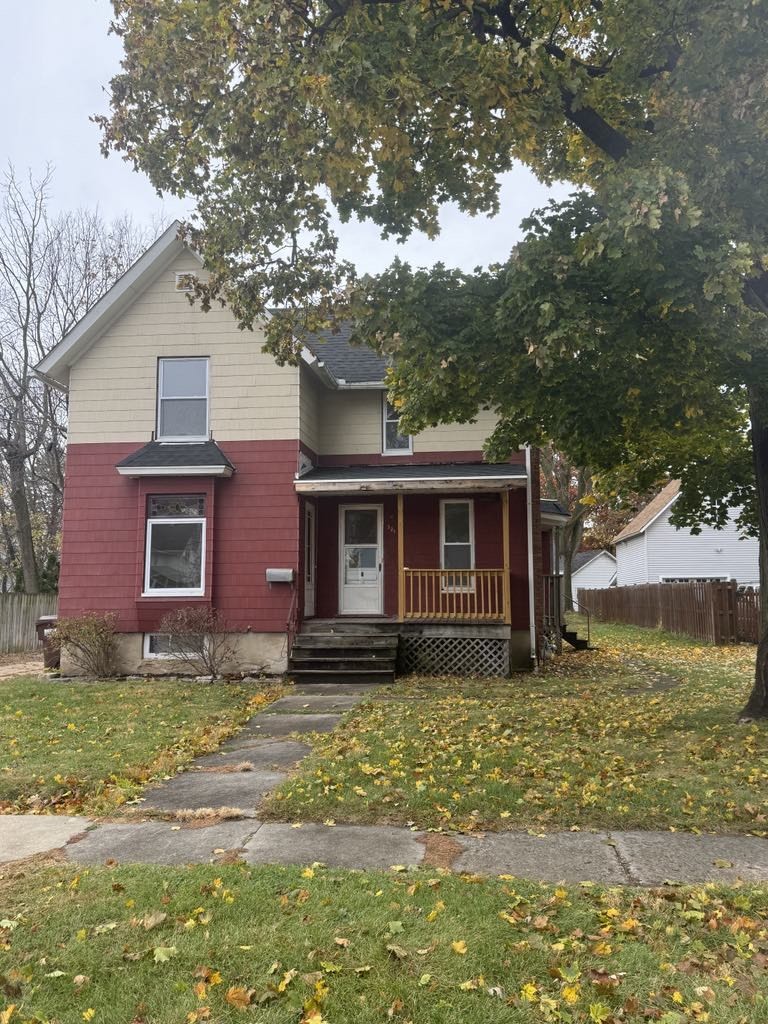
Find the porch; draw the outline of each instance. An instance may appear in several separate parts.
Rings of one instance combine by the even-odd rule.
[[[367,642],[382,632],[398,636],[396,658],[398,671],[497,675],[530,665],[531,645],[525,465],[512,463],[501,466],[478,465],[370,467],[312,471],[295,482],[301,501],[304,534],[297,628],[301,635],[297,650],[313,647],[310,637],[328,636],[355,650],[349,656],[360,669],[360,654]]]

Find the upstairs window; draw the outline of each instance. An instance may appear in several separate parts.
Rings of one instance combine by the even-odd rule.
[[[387,396],[383,393],[383,454],[410,454],[412,450],[412,436],[400,433],[400,412],[387,400]]]
[[[158,372],[158,410],[157,439],[167,441],[203,441],[208,439],[208,357],[185,358],[160,358]]]
[[[147,511],[144,596],[202,596],[204,592],[205,546],[205,500],[203,496],[191,495],[158,495],[147,497]]]

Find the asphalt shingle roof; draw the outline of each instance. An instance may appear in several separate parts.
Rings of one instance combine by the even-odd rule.
[[[556,500],[548,499],[541,499],[540,503],[541,511],[542,513],[554,515],[570,516],[569,512]]]
[[[662,489],[660,493],[645,506],[613,539],[614,545],[644,532],[653,520],[677,497],[681,485],[679,480],[672,480]]]
[[[185,467],[206,468],[234,467],[214,441],[195,443],[166,443],[152,441],[119,462],[116,467],[127,467],[144,469]]]
[[[327,329],[307,336],[305,343],[318,360],[323,363],[337,381],[349,383],[383,383],[387,367],[387,361],[370,348],[351,344],[352,323],[342,324],[338,334]]]
[[[379,466],[363,466],[315,469],[300,476],[301,482],[356,481],[427,479],[449,479],[495,478],[524,479],[526,475],[525,467],[519,464],[489,464],[464,463],[460,464],[447,464]]]
[[[595,549],[597,550],[579,551],[574,554],[572,561],[572,572],[575,572],[583,568],[602,554],[611,554],[603,549]]]

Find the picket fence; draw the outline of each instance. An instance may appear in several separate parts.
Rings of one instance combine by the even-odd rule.
[[[713,644],[758,643],[761,613],[760,594],[755,592],[739,593],[736,582],[703,582],[650,584],[599,589],[579,589],[577,600],[597,620],[663,629],[675,633],[687,635]]]
[[[35,594],[11,593],[0,595],[0,654],[33,650],[37,648],[36,622],[39,617],[46,615],[55,615],[57,610],[57,594]]]

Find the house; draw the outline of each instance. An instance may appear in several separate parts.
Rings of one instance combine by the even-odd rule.
[[[741,537],[733,515],[725,529],[719,530],[704,525],[698,535],[670,524],[671,513],[680,491],[680,482],[675,480],[665,486],[614,539],[617,568],[617,583],[621,586],[647,583],[734,580],[740,584],[757,586],[759,582],[759,555],[757,539]]]
[[[66,617],[92,610],[117,612],[122,666],[128,672],[168,671],[169,639],[158,630],[164,613],[180,606],[200,605],[220,610],[236,642],[241,669],[281,672],[288,666],[303,679],[391,677],[395,657],[402,671],[502,674],[536,666],[544,629],[559,615],[550,598],[557,583],[554,535],[567,517],[563,510],[540,505],[537,450],[523,449],[501,464],[486,464],[480,451],[495,422],[491,412],[481,412],[473,423],[442,425],[405,436],[384,390],[385,363],[371,350],[350,345],[348,332],[307,338],[299,366],[280,366],[262,350],[263,330],[241,331],[226,307],[204,313],[189,301],[190,275],[202,275],[201,262],[178,238],[178,225],[171,226],[37,367],[39,375],[68,392],[69,419],[59,612]]]
[[[616,585],[617,573],[617,564],[615,556],[610,552],[604,549],[586,551],[577,551],[573,557],[571,573],[572,585],[572,593],[576,596],[579,589],[601,589]]]

